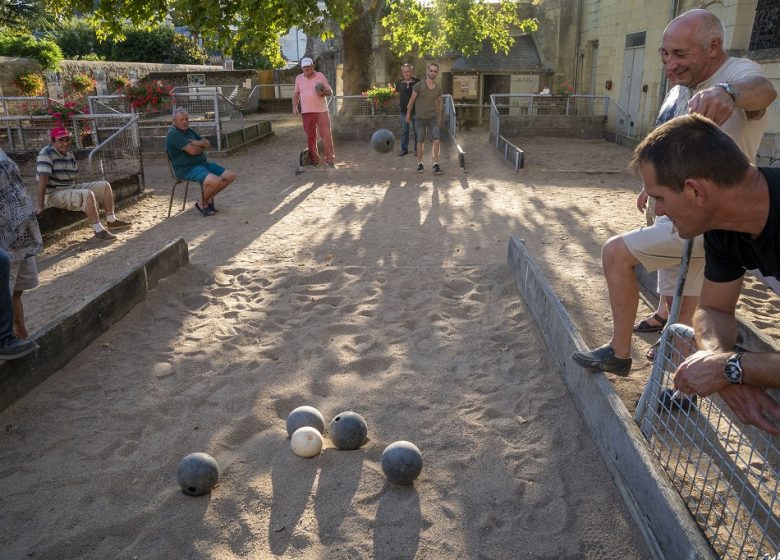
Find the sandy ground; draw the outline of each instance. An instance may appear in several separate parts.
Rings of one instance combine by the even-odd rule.
[[[157,194],[119,212],[136,224],[113,245],[97,244],[86,227],[53,243],[40,260],[42,286],[24,296],[30,329],[39,329],[172,239],[183,237],[189,244],[191,264],[167,280],[65,368],[0,415],[0,558],[643,558],[648,553],[573,404],[505,265],[507,240],[514,233],[524,239],[590,345],[607,340],[609,315],[599,260],[600,247],[608,237],[642,224],[642,216],[633,209],[638,180],[624,172],[630,150],[601,141],[527,140],[527,169],[515,174],[487,143],[483,132],[464,135],[470,173],[459,172],[452,150],[445,149],[443,176],[415,174],[411,157],[375,156],[363,142],[337,145],[338,170],[311,169],[296,177],[296,155],[304,140],[297,122],[278,121],[275,138],[218,161],[238,171],[239,180],[218,199],[219,215],[202,219],[191,207],[165,220],[170,183],[163,159],[145,161],[147,183]],[[291,454],[283,422],[288,412],[303,403],[318,407],[328,420],[343,410],[355,410],[367,418],[370,440],[357,452],[336,451],[328,442],[318,459],[300,459]],[[178,459],[198,449],[216,456],[223,470],[220,485],[209,495],[195,499],[181,494],[174,480]],[[423,452],[426,467],[412,488],[386,484],[377,461],[385,446],[398,439],[412,440]],[[630,409],[650,368],[642,357],[650,335],[637,341],[635,372],[615,385]],[[749,295],[765,305],[761,293]]]

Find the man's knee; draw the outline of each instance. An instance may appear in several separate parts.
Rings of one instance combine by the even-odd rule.
[[[229,182],[233,182],[237,177],[236,173],[230,169],[226,169],[223,173],[221,177],[222,181]]]
[[[611,238],[605,243],[602,249],[602,264],[605,270],[611,268],[618,266],[629,266],[634,267],[638,262],[633,256],[620,235]]]

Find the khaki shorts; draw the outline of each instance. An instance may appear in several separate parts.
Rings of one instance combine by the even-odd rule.
[[[678,271],[686,240],[680,238],[674,230],[672,221],[667,216],[658,216],[652,226],[645,227],[625,233],[621,237],[629,251],[643,266],[649,273],[658,270],[658,294],[663,295],[673,295]],[[702,236],[698,236],[695,241],[686,279],[683,295],[690,296],[698,296],[701,292],[705,259]]]
[[[10,281],[10,285],[12,292],[24,291],[34,288],[38,285],[38,278],[36,261],[34,255],[19,261],[12,262],[9,277]]]
[[[103,197],[107,188],[110,188],[110,184],[105,181],[94,181],[94,182],[79,184],[71,188],[59,188],[45,195],[45,203],[46,207],[52,207],[72,211],[85,211],[88,194],[91,191],[95,195],[98,205],[103,201]]]

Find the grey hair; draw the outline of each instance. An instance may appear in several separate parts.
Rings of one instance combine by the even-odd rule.
[[[175,119],[178,114],[183,114],[189,116],[188,112],[185,108],[181,107],[177,107],[173,112],[172,117],[173,118]]]
[[[405,63],[401,65],[402,70],[407,68],[411,70],[413,68],[412,64],[408,63]]]
[[[690,9],[674,19],[689,18],[696,18],[696,27],[694,32],[696,41],[702,48],[707,49],[713,41],[719,39],[721,44],[721,50],[725,52],[725,27],[722,21],[713,13],[704,9]]]

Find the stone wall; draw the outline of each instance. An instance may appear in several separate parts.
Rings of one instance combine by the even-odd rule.
[[[202,75],[205,80],[205,85],[239,85],[251,87],[260,83],[257,70],[225,70],[218,66],[127,62],[66,60],[61,63],[58,73],[58,78],[65,94],[69,93],[68,86],[73,75],[80,73],[105,76],[105,82],[109,87],[108,93],[113,93],[111,85],[114,78],[122,77],[140,80],[145,78],[166,80],[176,86],[188,86],[188,76],[194,74]],[[23,58],[0,57],[0,96],[16,96],[20,94],[12,82],[17,74],[31,71],[46,74],[37,61]],[[49,96],[56,99],[61,98],[57,91],[49,91]]]

